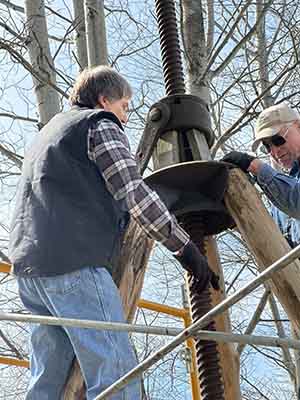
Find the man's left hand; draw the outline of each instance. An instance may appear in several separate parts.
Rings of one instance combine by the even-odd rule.
[[[232,151],[223,157],[220,161],[222,161],[227,162],[233,164],[238,167],[245,172],[248,172],[248,169],[251,163],[256,157],[250,155],[246,153],[236,151]]]

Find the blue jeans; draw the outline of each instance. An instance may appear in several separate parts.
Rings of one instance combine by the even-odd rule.
[[[33,324],[31,334],[31,354],[30,361],[31,377],[26,400],[58,400],[62,398],[63,389],[74,357],[77,357],[87,388],[87,400],[94,400],[97,395],[125,373],[136,365],[136,360],[126,332],[110,331]],[[60,317],[120,322],[124,322],[121,300],[119,293],[110,275],[105,268],[88,267],[71,273],[50,277],[26,278],[18,276],[19,291],[20,297],[25,307],[33,314]],[[110,400],[140,400],[140,382],[136,380],[114,395],[110,396]]]

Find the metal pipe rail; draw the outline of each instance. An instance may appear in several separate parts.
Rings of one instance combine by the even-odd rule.
[[[300,256],[300,244],[298,246],[285,255],[270,266],[249,283],[240,289],[231,296],[220,303],[188,328],[184,330],[169,343],[147,358],[105,390],[94,399],[97,400],[102,400],[121,389],[133,379],[142,374],[145,370],[149,368],[173,350],[179,345],[194,335],[195,335],[198,330],[209,323],[212,319],[232,306],[249,294],[267,280],[271,278],[272,274],[281,270],[292,262],[292,261]]]
[[[10,313],[0,313],[0,320],[12,321],[16,321],[24,323],[39,323],[44,325],[67,326],[88,329],[92,329],[110,331],[123,331],[137,333],[170,336],[177,336],[185,331],[184,329],[176,328],[169,328],[157,326],[147,326],[134,324],[118,323],[113,323],[101,321],[97,321],[73,319],[49,317],[25,315]],[[255,346],[280,347],[287,347],[300,350],[300,340],[259,335],[232,334],[218,331],[197,330],[190,336],[199,338],[202,340],[211,340],[224,343],[236,343],[247,344]],[[1,364],[2,357],[0,357],[0,362]],[[10,360],[19,360],[13,358]]]
[[[36,323],[46,325],[65,326],[89,329],[132,332],[137,333],[146,333],[156,335],[177,336],[183,329],[154,326],[149,326],[134,324],[88,320],[65,318],[49,317],[38,315],[11,313],[6,313],[0,312],[0,321],[13,321],[27,323]]]
[[[300,340],[267,336],[246,335],[240,334],[230,334],[223,332],[212,332],[204,330],[198,330],[194,336],[196,336],[202,340],[206,340],[215,341],[219,343],[237,343],[245,345],[255,346],[276,347],[282,348],[282,347],[300,350]],[[20,359],[8,357],[0,357],[0,364],[4,364],[29,368],[29,361],[25,359]],[[184,330],[173,328],[172,329],[168,336],[177,336]],[[96,329],[111,330],[119,330],[119,326],[113,326],[107,327]],[[135,332],[136,325],[127,324],[129,328],[125,331],[131,332]],[[148,333],[146,328],[144,332],[138,331],[137,333]],[[164,328],[162,328],[162,334],[165,335]],[[159,327],[155,327],[159,332]],[[77,324],[72,326],[77,326]],[[90,327],[86,329],[91,329]]]
[[[247,335],[227,334],[229,333],[204,331],[198,330],[204,325],[217,315],[221,313],[250,293],[261,284],[271,277],[272,274],[281,270],[300,255],[300,245],[273,264],[257,277],[234,294],[219,304],[207,314],[194,324],[184,329],[132,324],[62,318],[39,316],[26,314],[8,313],[0,313],[0,320],[36,323],[51,325],[78,327],[88,329],[97,329],[152,334],[157,335],[176,336],[174,340],[138,365],[99,395],[95,400],[105,399],[109,395],[119,390],[131,380],[155,363],[183,342],[195,336],[199,337],[204,340],[212,340],[218,342],[232,342],[257,346],[285,347],[287,348],[300,349],[300,341],[292,339],[285,339],[274,337]],[[139,306],[183,318],[185,321],[187,314],[186,310],[145,301],[140,299]],[[4,358],[3,363],[11,365],[16,365],[28,367],[28,360],[8,359]],[[3,266],[5,270],[0,272],[8,272],[9,264]]]

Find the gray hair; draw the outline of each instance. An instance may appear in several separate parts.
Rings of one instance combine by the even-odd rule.
[[[69,101],[71,105],[78,105],[84,107],[95,108],[99,101],[99,97],[102,96],[106,97],[110,101],[118,100],[124,97],[132,97],[132,90],[128,81],[112,68],[107,66],[98,66],[93,68],[88,68],[82,71],[77,78],[70,94]]]

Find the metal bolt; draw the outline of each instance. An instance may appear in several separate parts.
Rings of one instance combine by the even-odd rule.
[[[161,118],[161,110],[157,108],[154,108],[150,110],[149,117],[152,122],[158,122]]]

